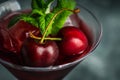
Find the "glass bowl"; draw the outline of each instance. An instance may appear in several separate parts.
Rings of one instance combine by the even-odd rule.
[[[85,54],[81,55],[77,57],[72,61],[69,61],[65,64],[58,65],[49,67],[30,67],[24,66],[13,64],[2,59],[0,59],[0,63],[7,69],[15,76],[17,80],[49,80],[47,79],[52,80],[62,80],[74,67],[82,61],[93,52],[98,45],[101,39],[102,34],[102,30],[100,22],[98,20],[92,12],[81,5],[77,5],[77,8],[80,8],[80,13],[77,15],[73,15],[70,17],[69,18],[68,22],[69,24],[69,20],[73,20],[73,24],[81,29],[87,36],[90,41],[90,47],[86,50]],[[8,1],[7,1],[1,5],[0,6],[0,18],[1,18],[7,14],[11,12],[23,10],[30,9],[30,4],[26,4],[28,3],[25,1],[19,0],[19,2],[15,0],[10,0]],[[1,24],[0,24],[1,27],[3,25]],[[30,2],[31,1],[27,2],[30,3]]]

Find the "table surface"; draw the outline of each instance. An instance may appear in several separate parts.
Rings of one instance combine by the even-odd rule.
[[[103,35],[102,40],[100,44],[93,53],[92,55],[91,55],[87,58],[80,64],[74,69],[73,70],[64,80],[120,80],[120,46],[120,38],[119,34],[120,30],[120,4],[119,6],[120,1],[118,0],[77,0],[77,2],[83,5],[94,13],[98,18],[102,24],[103,28]],[[15,79],[1,64],[0,67],[0,80],[13,80]],[[4,0],[0,0],[0,4],[2,2],[4,2]],[[20,1],[24,1],[26,0],[22,0]]]

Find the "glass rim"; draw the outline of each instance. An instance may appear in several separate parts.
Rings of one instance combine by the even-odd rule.
[[[93,50],[97,47],[101,40],[102,36],[102,31],[103,33],[102,29],[102,25],[97,18],[91,11],[80,4],[79,5],[79,6],[89,13],[96,21],[99,26],[98,27],[100,28],[99,32],[99,36],[97,40],[91,47],[92,47],[88,53],[84,56],[81,58],[74,61],[68,63],[55,66],[43,67],[32,67],[19,65],[8,62],[4,60],[0,59],[0,63],[4,65],[6,65],[12,68],[20,70],[29,71],[52,71],[64,69],[68,67],[69,66],[71,66],[78,63],[88,56],[89,55],[90,55]]]

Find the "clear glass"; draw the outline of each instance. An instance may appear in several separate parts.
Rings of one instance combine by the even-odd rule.
[[[9,0],[5,2],[0,4],[0,17],[1,17],[7,13],[10,12],[18,10],[22,9],[21,8],[19,4],[16,0]]]
[[[80,5],[78,6],[77,6],[81,11],[78,15],[83,22],[84,20],[84,22],[86,26],[86,28],[82,27],[84,26],[78,26],[82,23],[78,24],[75,24],[75,25],[80,27],[86,34],[87,35],[89,35],[89,37],[91,40],[91,45],[89,51],[87,51],[87,54],[79,57],[79,59],[77,59],[71,62],[65,64],[52,67],[40,68],[42,67],[29,67],[17,65],[10,63],[1,59],[0,58],[0,63],[10,71],[16,78],[16,79],[21,80],[49,80],[47,79],[52,80],[62,80],[73,68],[89,55],[90,55],[90,54],[98,45],[100,41],[102,35],[102,31],[100,22],[97,19],[93,13],[84,7]],[[10,0],[6,2],[1,5],[0,6],[0,17],[1,17],[7,13],[9,12],[16,11],[21,9],[19,4],[23,3],[22,2],[18,2],[15,0]],[[73,19],[72,17],[76,16],[77,15],[73,15],[73,16],[69,18]],[[13,9],[14,6],[18,6],[15,8],[17,9]],[[75,23],[78,20],[74,20]],[[22,10],[27,8],[23,8],[23,5]],[[7,4],[9,3],[9,5],[8,5]],[[8,7],[8,6],[9,6],[9,10]],[[6,4],[7,6],[6,8]],[[12,4],[13,6],[11,6]],[[30,7],[26,7],[28,8]]]

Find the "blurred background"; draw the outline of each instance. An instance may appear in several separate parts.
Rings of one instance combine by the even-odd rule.
[[[76,0],[78,4],[80,4],[84,6],[93,12],[101,23],[102,23],[103,31],[103,35],[101,43],[99,45],[93,53],[93,54],[88,57],[80,64],[74,69],[73,70],[68,76],[66,76],[64,80],[120,80],[120,45],[120,38],[119,34],[120,30],[120,0]],[[0,67],[0,80],[15,80],[15,79],[1,64]],[[17,0],[22,2],[24,2],[20,5],[24,8],[26,8],[29,6],[23,6],[22,4],[31,4],[27,2],[29,0]],[[0,0],[0,4],[6,1],[4,0]]]

